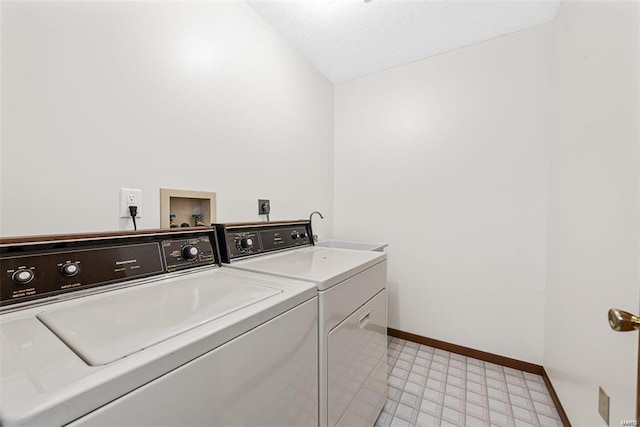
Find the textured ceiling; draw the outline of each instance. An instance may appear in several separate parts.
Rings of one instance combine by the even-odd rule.
[[[405,64],[536,25],[552,21],[561,1],[533,0],[510,0],[506,1],[486,0],[457,1],[409,0],[310,0],[246,0],[249,5],[293,45],[332,82],[338,83]]]

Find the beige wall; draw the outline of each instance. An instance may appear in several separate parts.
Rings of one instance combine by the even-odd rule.
[[[553,26],[552,125],[549,212],[547,297],[545,303],[545,332],[544,365],[574,426],[605,425],[597,411],[598,386],[602,386],[611,398],[610,426],[620,426],[622,420],[635,420],[635,404],[638,337],[636,333],[613,333],[607,323],[607,309],[617,307],[633,312],[639,312],[639,240],[640,226],[638,157],[640,140],[638,99],[640,74],[639,61],[639,2],[563,2]]]
[[[272,219],[306,218],[313,209],[329,213],[333,205],[333,86],[243,2],[19,2],[1,1],[2,26],[1,235],[13,235],[108,230],[133,228],[129,219],[119,219],[119,188],[142,188],[143,214],[139,228],[150,228],[159,226],[159,187],[217,191],[218,221],[258,220],[257,198],[271,198]],[[330,233],[332,217],[315,225],[321,234]]]
[[[336,86],[335,93],[335,238],[389,242],[389,325],[394,328],[535,363],[542,363],[548,160],[548,91],[551,24],[526,30]]]

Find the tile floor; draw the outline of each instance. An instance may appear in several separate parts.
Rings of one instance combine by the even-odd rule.
[[[388,351],[388,400],[376,423],[376,427],[401,426],[496,426],[500,427],[563,426],[547,388],[541,376],[520,371],[389,336]]]

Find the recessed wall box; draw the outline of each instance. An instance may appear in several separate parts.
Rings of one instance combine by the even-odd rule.
[[[168,228],[187,224],[192,227],[200,225],[209,226],[217,220],[216,210],[216,192],[197,191],[160,188],[160,228]]]

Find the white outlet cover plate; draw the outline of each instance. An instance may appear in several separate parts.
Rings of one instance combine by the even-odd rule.
[[[136,218],[141,218],[142,202],[141,197],[141,193],[142,193],[140,189],[136,189],[120,188],[120,212],[121,218],[129,218],[131,217],[129,209],[129,206],[133,205],[137,206],[137,213]]]

